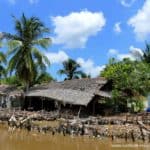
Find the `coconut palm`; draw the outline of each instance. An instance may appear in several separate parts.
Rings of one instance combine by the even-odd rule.
[[[48,72],[43,72],[41,73],[38,75],[37,75],[36,79],[35,79],[33,84],[37,84],[48,83],[55,80],[53,78]]]
[[[51,41],[49,38],[44,38],[43,35],[47,33],[49,33],[49,29],[45,27],[43,23],[36,17],[27,18],[24,14],[23,14],[21,18],[17,20],[14,16],[15,32],[17,33],[13,34],[3,33],[4,37],[7,38],[8,42],[8,48],[9,46],[8,54],[10,57],[8,68],[10,72],[10,73],[15,72],[18,77],[24,84],[27,92],[30,85],[30,84],[33,80],[37,74],[37,72],[45,70],[47,63],[49,66],[49,61],[47,57],[38,49],[42,48],[46,49],[49,45]]]
[[[0,80],[2,76],[6,75],[6,70],[4,66],[5,63],[6,65],[7,60],[6,62],[6,57],[4,53],[2,52],[0,52]],[[0,42],[0,46],[1,48],[1,44]]]
[[[2,52],[0,52],[0,80],[1,78],[1,77],[6,75],[6,70],[3,64],[4,63],[6,63],[6,57],[4,53]]]
[[[61,69],[57,72],[61,75],[65,75],[68,77],[64,79],[67,80],[69,80],[82,77],[82,76],[86,74],[84,73],[80,70],[77,70],[81,67],[80,66],[77,62],[72,59],[68,59],[68,60],[63,62],[63,69]]]
[[[142,56],[143,61],[147,62],[145,63],[150,63],[150,45],[148,44],[146,44],[146,47],[144,51],[143,52],[143,58]]]

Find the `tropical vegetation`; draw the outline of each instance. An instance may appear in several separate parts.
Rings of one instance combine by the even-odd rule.
[[[118,61],[114,59],[114,58],[110,60],[105,69],[101,72],[101,76],[105,77],[113,83],[112,85],[113,87],[112,93],[113,97],[113,102],[114,109],[118,110],[129,111],[139,111],[143,110],[144,104],[143,106],[143,102],[147,96],[150,90],[150,64],[147,63],[149,59],[148,58],[150,55],[147,50],[143,51],[145,55],[139,60],[132,61],[129,59],[125,59],[121,61]]]
[[[40,51],[38,47],[46,49],[49,45],[50,43],[50,39],[43,36],[45,33],[49,33],[49,29],[44,26],[44,25],[38,18],[34,17],[28,18],[23,14],[21,18],[19,19],[18,19],[14,17],[15,30],[15,34],[4,33],[4,37],[7,38],[8,42],[8,56],[10,56],[10,60],[8,64],[8,70],[10,73],[15,72],[16,76],[20,79],[19,80],[23,82],[27,90],[39,72],[45,72],[46,68],[46,65],[49,65],[49,61],[47,57],[43,54],[41,50]]]
[[[87,76],[84,72],[80,70],[80,66],[76,61],[72,59],[68,59],[68,60],[63,62],[63,69],[60,69],[58,72],[58,74],[62,75],[66,75],[65,81],[66,80],[77,79],[82,78],[86,78]]]
[[[3,52],[0,52],[0,80],[3,79],[1,78],[6,76],[6,68],[3,66],[6,65],[7,61],[6,56]],[[1,47],[1,42],[0,44],[0,49]]]
[[[6,39],[8,51],[5,55],[1,50],[0,55],[0,84],[11,84],[23,87],[28,91],[28,88],[36,84],[48,83],[53,80],[56,80],[47,72],[47,68],[50,64],[50,60],[44,54],[44,50],[48,48],[51,43],[51,39],[49,37],[49,29],[41,22],[39,18],[35,17],[26,17],[23,13],[20,20],[13,16],[14,22],[14,34],[3,32],[0,37],[0,40]],[[107,78],[112,85],[112,101],[108,103],[117,111],[141,111],[143,108],[143,102],[146,98],[150,90],[150,44],[146,43],[145,51],[143,49],[143,55],[134,61],[126,58],[120,61],[115,59],[116,58],[111,58],[105,68],[100,74],[100,76]],[[58,70],[58,75],[64,75],[65,80],[69,80],[83,78],[91,78],[87,74],[83,72],[80,65],[73,59],[70,58],[62,63],[62,69]],[[0,42],[0,49],[2,45]]]

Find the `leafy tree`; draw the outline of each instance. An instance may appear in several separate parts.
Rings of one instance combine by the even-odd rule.
[[[4,84],[13,85],[19,86],[23,86],[21,82],[17,76],[16,75],[12,75],[14,76],[7,77],[3,79],[2,80],[3,85]]]
[[[142,101],[150,89],[150,71],[149,67],[146,63],[135,61],[130,61],[129,59],[125,59],[122,61],[118,61],[120,62],[115,61],[112,63],[108,64],[104,70],[103,72],[102,70],[101,76],[105,77],[113,82],[113,91],[112,91],[114,103],[114,104],[124,108],[121,109],[126,109],[128,103],[132,104],[134,103],[136,108],[137,106],[139,110],[142,109]]]
[[[8,67],[10,73],[15,72],[16,76],[23,82],[26,88],[26,91],[28,91],[29,86],[37,75],[37,73],[41,71],[41,72],[45,71],[46,67],[46,65],[49,65],[49,61],[47,57],[39,50],[40,47],[45,49],[49,46],[50,42],[50,38],[44,38],[43,35],[47,33],[49,33],[49,29],[45,27],[43,23],[36,17],[26,18],[24,14],[23,14],[21,18],[19,19],[14,18],[15,29],[16,33],[15,34],[3,33],[4,37],[8,39],[8,45],[9,49],[8,51],[8,55],[11,56]]]
[[[68,60],[63,62],[63,69],[61,69],[57,72],[61,75],[66,75],[67,76],[66,80],[76,79],[75,78],[77,79],[81,77],[85,77],[85,73],[83,73],[80,69],[79,71],[80,66],[77,62],[72,59],[68,59]]]

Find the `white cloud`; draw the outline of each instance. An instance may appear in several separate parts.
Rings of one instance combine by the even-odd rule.
[[[16,2],[16,0],[8,0],[9,3],[14,5]]]
[[[64,61],[68,60],[69,57],[68,56],[64,51],[60,51],[56,53],[48,52],[45,54],[48,58],[49,59],[51,64],[55,64],[53,63],[57,64],[62,63]]]
[[[143,52],[141,49],[137,48],[133,47],[135,46],[130,46],[129,50],[132,56],[136,59],[138,59],[142,57],[144,53]]]
[[[91,77],[95,77],[99,76],[101,71],[105,68],[105,65],[101,66],[95,66],[94,62],[90,59],[86,60],[83,59],[83,58],[79,58],[75,61],[77,61],[77,63],[79,63],[81,67],[86,74],[91,75]]]
[[[100,32],[105,25],[106,21],[102,12],[91,12],[87,10],[82,10],[84,11],[77,12],[73,12],[66,16],[60,16],[52,17],[52,21],[55,28],[54,30],[55,36],[53,39],[54,44],[63,44],[65,47],[70,48],[84,48],[86,44],[86,43],[91,36],[95,36],[98,32]]]
[[[123,60],[125,58],[130,58],[132,60],[136,60],[141,59],[141,58],[143,55],[143,51],[140,49],[133,46],[130,46],[129,49],[129,53],[119,53],[119,51],[115,49],[109,49],[108,54],[109,57],[114,57],[118,59],[119,60]]]
[[[120,0],[121,5],[125,7],[131,7],[134,3],[136,0]]]
[[[35,4],[39,2],[39,0],[29,0],[30,5],[31,4]]]
[[[142,40],[146,40],[147,37],[150,36],[150,0],[146,0],[142,8],[138,10],[137,14],[132,17],[128,20],[128,24],[132,27],[137,39]]]
[[[113,27],[114,32],[118,33],[122,32],[120,25],[121,25],[121,22],[117,22],[116,24],[115,22],[114,29]]]
[[[122,59],[129,58],[131,60],[135,60],[134,56],[132,54],[128,53],[126,54],[118,54],[117,57],[119,60],[124,60]]]
[[[118,50],[114,49],[109,49],[108,54],[108,56],[114,56],[118,54]]]
[[[30,4],[35,4],[39,2],[39,0],[28,0]],[[19,0],[8,0],[9,3],[15,5],[13,4],[17,4],[15,3]]]

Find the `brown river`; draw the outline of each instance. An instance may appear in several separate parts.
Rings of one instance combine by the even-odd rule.
[[[25,131],[16,131],[13,133],[8,133],[8,129],[9,128],[0,126],[0,150],[150,150],[150,143],[146,143],[138,142],[135,143],[131,142],[126,143],[124,140],[115,140],[115,142],[112,142],[111,139],[100,139],[85,137],[74,137],[59,135],[42,134],[43,133],[39,134],[35,132],[31,132],[29,133]]]

